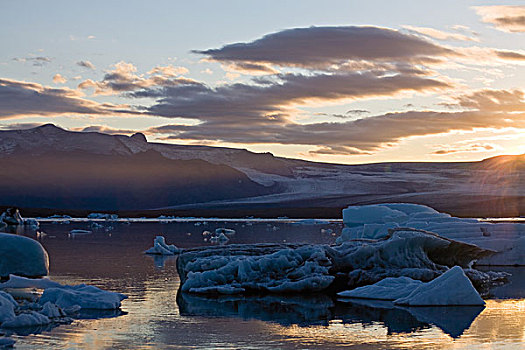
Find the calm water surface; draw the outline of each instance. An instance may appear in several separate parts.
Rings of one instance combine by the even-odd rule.
[[[44,223],[40,228],[49,235],[42,242],[50,254],[52,279],[67,284],[87,283],[109,290],[125,293],[130,297],[122,303],[122,316],[112,313],[91,315],[87,314],[70,324],[28,335],[14,335],[17,348],[145,349],[149,348],[250,349],[284,348],[299,349],[324,348],[388,349],[405,348],[431,349],[440,348],[460,349],[483,348],[525,348],[525,268],[510,268],[506,270],[513,273],[512,283],[495,289],[486,307],[432,308],[398,308],[387,302],[359,301],[339,301],[325,295],[295,296],[268,296],[243,298],[231,296],[212,298],[177,293],[180,282],[175,266],[176,258],[156,259],[141,253],[152,245],[154,236],[164,234],[168,243],[173,243],[180,247],[191,247],[209,244],[203,240],[202,231],[223,227],[234,228],[237,232],[231,243],[284,242],[332,243],[340,232],[340,224],[304,225],[285,223],[219,223],[209,221],[206,225],[191,223],[155,223],[111,224],[115,228],[107,232],[103,229],[97,230],[91,235],[69,239],[67,233],[74,228],[85,229],[90,227],[87,223],[58,224]]]

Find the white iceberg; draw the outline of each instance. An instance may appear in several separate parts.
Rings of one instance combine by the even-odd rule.
[[[411,292],[408,296],[400,298],[394,301],[395,304],[413,306],[443,306],[466,305],[474,306],[477,305],[485,305],[485,303],[468,278],[461,267],[455,266],[437,278],[427,283],[423,284]]]
[[[436,233],[444,237],[467,243],[474,244],[480,247],[502,253],[492,258],[480,260],[476,264],[495,265],[525,265],[525,259],[524,248],[520,248],[525,234],[525,224],[519,223],[489,223],[480,221],[476,219],[458,218],[437,211],[427,206],[403,203],[387,203],[383,204],[358,206],[351,206],[343,210],[343,221],[345,226],[340,237],[335,241],[339,244],[356,239],[380,239],[388,237],[393,228],[409,228],[425,230]]]
[[[156,236],[154,240],[154,246],[144,252],[145,254],[164,255],[174,255],[180,253],[181,249],[178,248],[174,245],[170,245],[166,244],[165,239],[163,236]]]
[[[361,287],[358,288],[337,293],[338,296],[342,297],[381,300],[395,300],[407,296],[418,287],[424,283],[421,281],[402,276],[403,277],[388,277],[374,284]]]
[[[44,276],[48,274],[49,262],[48,254],[39,242],[30,238],[13,234],[0,233],[0,277],[8,277],[11,273],[22,276],[35,277]]]

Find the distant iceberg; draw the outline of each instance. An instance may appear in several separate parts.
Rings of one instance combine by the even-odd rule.
[[[493,256],[478,260],[477,265],[525,265],[525,224],[519,223],[493,223],[483,222],[477,219],[459,218],[450,216],[449,214],[441,213],[427,206],[407,203],[388,203],[373,205],[351,206],[343,210],[343,222],[345,227],[336,242],[341,244],[347,241],[358,239],[379,239],[387,237],[392,229],[401,228],[411,228],[429,231],[454,240],[477,245],[483,248],[499,252]]]
[[[165,242],[165,238],[162,236],[157,236],[154,240],[154,246],[144,252],[145,254],[162,255],[173,255],[178,254],[181,250],[174,245],[169,245]]]

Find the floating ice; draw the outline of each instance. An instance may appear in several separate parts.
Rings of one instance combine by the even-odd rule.
[[[432,306],[473,305],[485,305],[485,303],[468,278],[461,267],[455,266],[437,278],[427,283],[421,285],[415,289],[407,296],[394,301],[394,304],[414,306]]]
[[[23,225],[24,221],[18,209],[14,208],[8,208],[6,211],[1,214],[0,215],[0,222],[2,222],[6,224],[7,225]]]
[[[233,236],[236,232],[235,230],[226,228],[217,228],[215,231],[216,235],[221,236],[219,235],[223,234],[229,237],[229,236]]]
[[[406,277],[388,277],[374,284],[361,287],[358,288],[337,293],[338,296],[344,297],[368,299],[385,300],[395,300],[409,295],[414,290],[420,286],[423,282]]]
[[[35,277],[44,276],[48,274],[49,261],[47,253],[39,242],[30,238],[12,234],[0,233],[0,277],[7,277],[11,274],[30,277]]]
[[[67,309],[78,305],[81,309],[98,309],[102,310],[111,309],[118,309],[121,305],[121,301],[127,298],[124,294],[117,293],[103,290],[94,286],[81,284],[74,286],[62,286],[59,288],[49,288],[45,289],[39,301],[40,305],[45,305],[46,302],[50,302],[57,305],[63,309]]]
[[[432,233],[410,229],[399,229],[392,232],[388,238],[374,241],[350,241],[335,247],[324,245],[262,244],[246,245],[234,245],[197,248],[185,250],[179,257],[177,265],[182,284],[181,289],[186,292],[228,294],[249,291],[294,292],[310,292],[328,290],[340,291],[375,283],[385,278],[403,276],[423,281],[429,281],[440,275],[450,267],[457,265],[467,268],[472,261],[493,254],[493,252],[468,244],[448,239]],[[479,284],[488,283],[503,276],[476,271],[471,277]]]
[[[484,259],[477,262],[478,264],[495,265],[525,265],[525,246],[521,243],[525,233],[525,224],[515,223],[488,223],[473,219],[457,218],[422,205],[399,203],[347,207],[343,212],[343,220],[345,227],[336,242],[340,244],[350,240],[359,239],[377,239],[388,237],[390,229],[401,228],[408,228],[421,229],[437,233],[441,236],[472,244],[502,253],[489,259]]]
[[[80,229],[74,229],[69,232],[69,236],[70,238],[74,238],[80,236],[88,235],[92,234],[92,231]]]
[[[166,244],[165,239],[163,236],[157,236],[154,240],[154,246],[144,252],[145,254],[166,255],[174,255],[180,253],[181,249],[178,248],[174,245],[170,245]]]
[[[46,316],[42,314],[35,311],[27,311],[7,320],[1,324],[2,328],[14,328],[29,327],[51,324],[51,320]]]
[[[62,286],[62,285],[47,278],[43,278],[39,279],[22,277],[14,275],[9,275],[9,279],[6,282],[0,283],[0,289],[15,288],[32,288],[36,289],[57,288]]]

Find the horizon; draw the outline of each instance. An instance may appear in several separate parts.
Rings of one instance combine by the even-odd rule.
[[[75,3],[26,1],[0,3],[0,27],[6,35],[1,39],[3,49],[0,55],[0,130],[24,129],[50,123],[66,130],[128,135],[144,133],[149,142],[224,147],[322,163],[359,164],[394,162],[471,162],[502,155],[520,155],[525,153],[525,96],[522,78],[525,74],[525,52],[522,47],[525,25],[519,20],[525,13],[525,7],[518,1],[447,1],[437,8],[429,3],[372,1],[365,4],[355,1],[328,1],[321,6],[312,1],[279,3],[270,1],[256,6],[236,2],[183,4],[160,1],[148,5],[135,1],[106,3],[94,0],[89,7]]]

